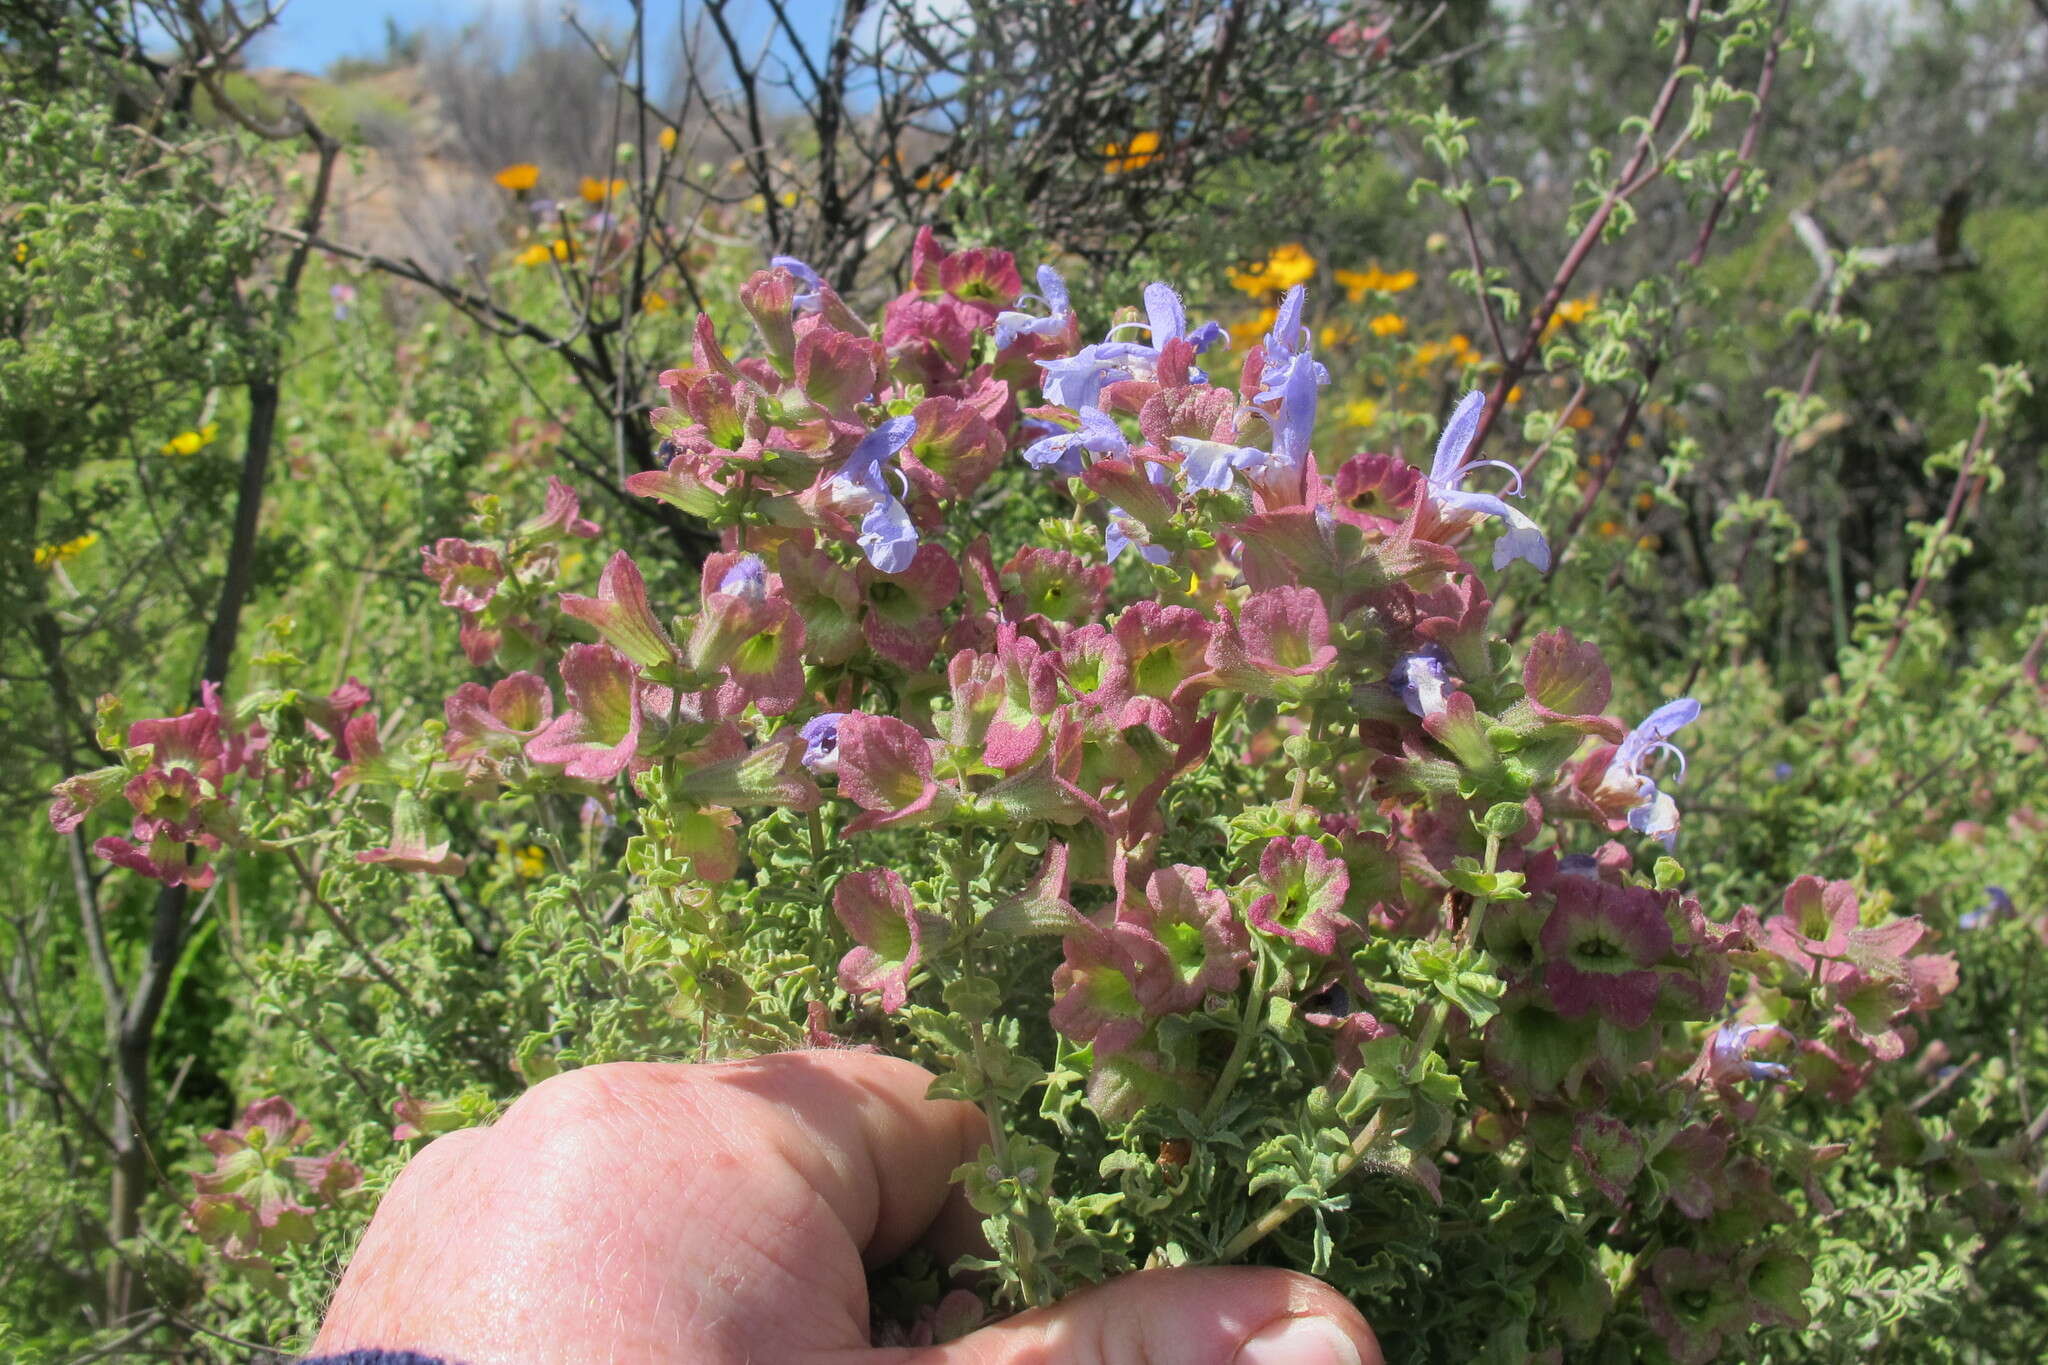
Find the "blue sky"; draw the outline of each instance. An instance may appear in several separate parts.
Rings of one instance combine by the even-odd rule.
[[[406,3],[401,0],[289,0],[276,28],[251,55],[252,64],[319,73],[340,57],[374,57],[384,52],[387,21],[395,21],[402,30],[422,28],[451,33],[479,20],[515,32],[524,26],[525,0],[442,0],[438,3]],[[560,23],[563,10],[571,7],[590,25],[623,28],[632,14],[628,0],[578,0],[572,7],[557,3],[534,3],[532,7],[545,23]],[[824,33],[831,20],[836,0],[791,0],[789,10],[800,31]],[[654,2],[647,7],[656,32],[673,29],[676,6]],[[765,16],[754,12],[743,27],[758,32],[765,26]]]

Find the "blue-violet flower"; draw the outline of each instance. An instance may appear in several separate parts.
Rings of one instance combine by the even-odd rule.
[[[1428,476],[1428,492],[1438,505],[1469,516],[1497,516],[1510,528],[1495,544],[1492,563],[1497,571],[1516,559],[1526,560],[1540,571],[1548,571],[1551,552],[1541,531],[1532,520],[1495,495],[1462,491],[1458,485],[1475,470],[1490,466],[1508,470],[1516,480],[1508,495],[1520,496],[1521,474],[1506,462],[1492,460],[1470,461],[1468,455],[1485,407],[1485,396],[1475,389],[1459,402],[1441,437]]]

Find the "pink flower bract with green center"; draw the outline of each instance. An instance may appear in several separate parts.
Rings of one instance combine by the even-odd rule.
[[[878,991],[883,1012],[894,1013],[906,1003],[909,979],[921,961],[925,925],[901,876],[891,869],[871,869],[845,875],[834,890],[833,913],[858,945],[843,956],[838,968],[839,984],[852,995]]]
[[[924,823],[944,815],[954,802],[933,779],[931,741],[897,718],[856,712],[845,714],[838,725],[838,791],[860,805],[865,813],[846,825],[846,834],[903,823]]]
[[[1249,936],[1225,893],[1210,885],[1206,869],[1178,864],[1153,872],[1140,894],[1129,887],[1117,906],[1112,930],[1137,966],[1134,994],[1149,1015],[1197,1010],[1210,995],[1234,991],[1250,958]]]
[[[1661,989],[1657,967],[1672,950],[1674,939],[1659,896],[1644,889],[1619,887],[1589,878],[1565,876],[1556,879],[1553,906],[1538,938],[1545,960],[1544,985],[1557,1012],[1571,1019],[1592,1012],[1631,1029],[1648,1021]]]
[[[1343,910],[1349,887],[1349,873],[1341,860],[1329,854],[1318,840],[1310,836],[1275,838],[1267,844],[1261,856],[1256,884],[1266,891],[1252,902],[1246,918],[1253,928],[1289,941],[1321,957],[1335,953],[1339,934],[1354,924]]]
[[[1048,1015],[1052,1024],[1064,1036],[1076,1042],[1091,1044],[1098,1058],[1117,1053],[1134,1045],[1147,1032],[1149,1013],[1138,997],[1136,982],[1140,969],[1124,942],[1092,925],[1086,931],[1069,934],[1064,940],[1064,960],[1054,973],[1052,987],[1055,998]]]
[[[625,772],[636,756],[642,721],[631,662],[619,652],[605,645],[573,645],[565,652],[560,667],[569,707],[527,744],[527,756],[537,764],[560,764],[566,776],[606,784]]]

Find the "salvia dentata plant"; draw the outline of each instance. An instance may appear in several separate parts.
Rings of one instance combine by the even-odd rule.
[[[1922,922],[1809,875],[1763,906],[1704,903],[1686,890],[1684,744],[1716,719],[1680,695],[1619,708],[1599,648],[1554,629],[1511,649],[1490,610],[1501,580],[1550,568],[1546,530],[1517,504],[1519,476],[1477,448],[1485,397],[1455,403],[1430,464],[1313,448],[1323,385],[1297,286],[1232,373],[1221,369],[1223,331],[1158,282],[1089,341],[1066,280],[1042,267],[1030,292],[1008,252],[945,249],[925,230],[905,290],[872,326],[800,260],[779,259],[740,290],[756,339],[731,350],[707,316],[654,417],[664,465],[627,486],[721,530],[695,593],[657,602],[642,564],[615,553],[589,595],[565,590],[564,562],[604,534],[558,480],[530,518],[487,496],[472,526],[422,549],[450,639],[480,671],[428,726],[393,727],[360,682],[319,696],[280,684],[131,725],[105,705],[101,742],[122,761],[59,787],[53,823],[106,822],[93,851],[146,877],[203,889],[227,850],[280,855],[338,936],[337,959],[402,1012],[437,1008],[351,927],[356,905],[386,878],[449,889],[481,854],[456,836],[517,821],[546,880],[529,934],[555,935],[562,968],[515,1053],[524,1080],[613,1055],[707,1056],[783,1047],[880,1047],[931,1067],[935,1093],[980,1104],[992,1137],[958,1177],[986,1221],[988,1309],[1015,1309],[1142,1265],[1281,1259],[1380,1303],[1447,1266],[1477,1264],[1500,1287],[1498,1359],[1598,1351],[1695,1363],[1744,1352],[1758,1328],[1801,1326],[1836,1145],[1803,1137],[1795,1106],[1844,1103],[1914,1046],[1916,1022],[1958,984]],[[233,1265],[262,1274],[361,1178],[278,1098],[208,1139],[218,1167],[196,1176],[191,1225]],[[401,1093],[391,1118],[402,1143],[487,1118],[487,1097]],[[933,1292],[904,1301],[926,1335],[964,1330],[979,1314]],[[1429,1324],[1383,1317],[1395,1355]]]

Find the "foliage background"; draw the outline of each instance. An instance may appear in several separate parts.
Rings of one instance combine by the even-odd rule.
[[[687,531],[612,497],[659,368],[686,355],[693,298],[732,318],[738,285],[770,249],[802,248],[861,300],[891,293],[913,221],[1087,271],[1086,299],[1125,300],[1156,276],[1252,332],[1278,281],[1301,273],[1334,371],[1318,448],[1396,450],[1420,461],[1450,399],[1499,371],[1499,354],[1456,206],[1414,182],[1480,186],[1468,206],[1489,282],[1534,301],[1590,206],[1584,177],[1609,173],[1666,76],[1654,33],[1673,5],[1464,0],[1388,11],[1402,48],[1272,96],[1249,58],[1217,77],[1241,103],[1183,158],[1144,147],[1180,73],[1164,69],[1034,148],[1029,169],[1089,191],[1048,198],[982,141],[889,145],[901,159],[821,180],[816,101],[762,96],[774,136],[749,147],[721,131],[742,91],[691,50],[658,94],[689,141],[673,176],[633,190],[677,235],[631,289],[528,260],[552,239],[506,190],[482,213],[447,210],[509,160],[534,161],[551,193],[661,162],[659,132],[576,34],[553,29],[487,63],[417,42],[311,82],[280,84],[225,64],[212,81],[123,45],[124,11],[28,4],[0,27],[0,772],[5,774],[5,1135],[0,1137],[0,1352],[56,1360],[104,1347],[191,1359],[301,1343],[371,1201],[359,1199],[289,1255],[282,1299],[228,1274],[182,1226],[201,1135],[276,1092],[385,1181],[405,1156],[390,1126],[399,1087],[487,1112],[569,1039],[557,1062],[699,1053],[702,985],[680,967],[616,972],[618,926],[602,902],[603,835],[522,812],[449,810],[473,871],[450,888],[394,877],[343,908],[428,1009],[406,1008],[365,973],[285,860],[237,857],[206,894],[170,899],[49,832],[44,793],[63,775],[100,764],[93,698],[117,694],[131,718],[183,710],[202,676],[323,693],[354,676],[372,683],[387,734],[407,735],[471,674],[414,555],[491,495],[523,518],[553,473],[581,483],[609,544],[633,550],[659,603],[695,590]],[[1984,449],[1997,464],[1959,469],[1993,365],[2042,367],[2048,328],[2048,17],[2023,0],[1953,0],[1884,9],[1791,6],[1795,37],[1757,158],[1752,211],[1730,217],[1697,270],[1681,266],[1723,161],[1648,186],[1570,285],[1578,314],[1548,338],[1489,454],[1544,457],[1531,489],[1540,522],[1573,527],[1558,574],[1519,581],[1498,612],[1598,640],[1632,702],[1685,677],[1707,708],[1687,789],[1687,869],[1709,905],[1759,904],[1799,873],[1848,878],[1951,935],[1965,985],[1926,1034],[1943,1049],[1834,1120],[1859,1161],[1838,1167],[1806,1333],[1754,1342],[1768,1359],[2018,1359],[2038,1344],[2044,1263],[2036,1194],[2048,1100],[2047,977],[2035,971],[2048,892],[2039,678],[2048,560],[2039,532],[2048,395],[2015,389]],[[331,251],[292,239],[333,163],[359,186],[427,157],[437,170],[390,236],[364,200],[337,204]],[[1936,1161],[1878,1161],[1902,1111],[1973,1147],[2011,1152],[2025,1174],[1992,1190]],[[577,118],[519,123],[540,89],[575,88]],[[1996,883],[2019,912],[1974,934],[1957,927]],[[147,1105],[130,1143],[114,1095],[125,1072]],[[1748,111],[1732,105],[1701,144],[1726,154]],[[1424,1258],[1406,1295],[1475,1270]],[[1427,1342],[1433,1324],[1386,1309],[1397,1339]],[[587,589],[600,566],[569,554],[562,584]],[[608,374],[589,368],[591,338],[620,337]],[[1757,54],[1734,52],[1728,78],[1754,84]],[[1849,246],[1895,255],[1834,273]],[[1921,578],[1929,611],[1900,615]]]

